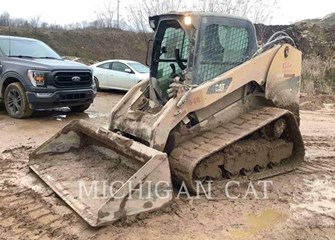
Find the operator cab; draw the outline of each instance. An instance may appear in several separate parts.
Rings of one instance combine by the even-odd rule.
[[[151,70],[151,82],[157,97],[163,104],[168,100],[167,89],[175,77],[180,77],[180,81],[184,82],[191,85],[199,85],[212,79],[250,59],[257,50],[256,36],[254,26],[249,20],[238,17],[211,13],[193,12],[187,12],[183,13],[171,13],[157,16],[149,17],[149,21],[151,28],[155,31],[152,55]]]

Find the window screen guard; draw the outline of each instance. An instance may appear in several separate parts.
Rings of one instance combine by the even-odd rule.
[[[248,28],[244,25],[239,26],[238,24],[230,24],[224,21],[220,22],[205,22],[202,27],[202,31],[200,35],[199,48],[197,59],[198,70],[196,74],[196,82],[200,84],[214,78],[223,73],[246,61],[250,55],[249,42],[249,35]]]

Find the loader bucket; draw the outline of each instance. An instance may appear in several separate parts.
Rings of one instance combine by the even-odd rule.
[[[166,154],[146,146],[138,142],[104,129],[95,127],[87,122],[81,120],[70,123],[54,136],[31,153],[29,160],[29,167],[72,208],[92,226],[101,226],[127,216],[157,209],[161,207],[172,199],[172,186],[168,159]]]

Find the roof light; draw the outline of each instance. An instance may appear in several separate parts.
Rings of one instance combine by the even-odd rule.
[[[191,25],[192,23],[192,18],[190,16],[186,16],[185,15],[184,20],[185,25]]]

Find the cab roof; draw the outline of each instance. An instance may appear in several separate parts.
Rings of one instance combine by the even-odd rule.
[[[158,23],[160,19],[165,18],[173,18],[187,16],[193,16],[197,18],[206,17],[212,17],[225,18],[241,20],[252,22],[247,18],[235,15],[225,14],[212,12],[194,11],[187,11],[185,12],[171,12],[164,14],[157,15],[151,16],[149,17],[149,21],[150,21],[154,20],[156,24],[155,23],[155,28],[152,29],[155,30],[156,30],[157,26],[157,22]]]
[[[196,16],[207,17],[211,16],[220,17],[232,18],[237,19],[241,19],[251,21],[247,18],[231,14],[225,14],[214,12],[195,11],[186,11],[184,12],[171,12],[164,14],[156,15],[152,17],[156,17],[171,16],[186,16],[191,15]]]

